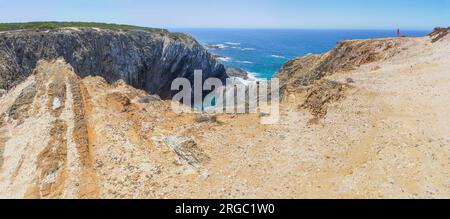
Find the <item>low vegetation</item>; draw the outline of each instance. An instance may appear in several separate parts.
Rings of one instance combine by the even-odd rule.
[[[121,30],[125,31],[130,30],[143,30],[151,32],[166,32],[162,29],[143,27],[135,26],[131,25],[115,24],[106,23],[86,22],[28,22],[26,23],[0,23],[0,31],[20,30],[27,29],[49,30],[67,27],[91,27],[103,29],[116,30]]]
[[[153,34],[162,35],[167,35],[171,38],[177,41],[189,42],[190,43],[195,42],[195,40],[183,33],[169,33],[169,31],[165,29],[144,27],[130,25],[120,24],[105,23],[89,22],[57,22],[51,21],[49,22],[38,22],[16,23],[0,23],[0,31],[27,30],[52,30],[60,28],[74,27],[81,28],[96,28],[108,30],[118,30],[122,31],[139,30],[145,31]]]

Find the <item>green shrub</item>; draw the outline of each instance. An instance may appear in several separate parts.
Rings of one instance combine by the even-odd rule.
[[[88,22],[28,22],[26,23],[0,23],[0,31],[19,30],[27,29],[50,30],[59,28],[70,27],[90,27],[102,29],[117,30],[121,30],[125,31],[132,30],[142,30],[150,32],[167,32],[162,29],[143,27],[129,25],[117,24],[104,23]]]

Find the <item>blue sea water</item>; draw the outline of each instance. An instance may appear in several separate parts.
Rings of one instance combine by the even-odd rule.
[[[225,57],[227,57],[219,59],[226,67],[239,67],[259,78],[271,78],[282,66],[286,62],[292,58],[305,55],[310,53],[317,54],[325,52],[333,48],[337,42],[347,39],[361,39],[391,37],[395,37],[396,33],[394,30],[312,30],[248,29],[171,29],[171,31],[188,33],[199,41],[202,45],[216,45],[223,49],[208,49],[211,53]],[[425,36],[429,31],[402,31],[402,35],[411,36]]]

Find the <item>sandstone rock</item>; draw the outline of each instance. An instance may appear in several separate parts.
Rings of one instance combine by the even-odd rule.
[[[195,120],[197,123],[212,122],[217,122],[217,116],[215,115],[208,115],[204,114],[200,114],[196,116]]]
[[[181,164],[185,163],[193,167],[198,168],[201,164],[209,161],[210,159],[197,145],[197,144],[192,138],[179,136],[162,136],[160,137],[153,137],[152,140],[155,145],[160,148],[162,147],[161,143],[165,145],[171,149],[177,156],[179,160],[177,162]]]
[[[407,48],[410,42],[410,38],[393,38],[391,39],[379,39],[357,40],[346,40],[338,43],[334,49],[326,53],[316,55],[311,54],[293,59],[288,62],[276,73],[275,77],[280,79],[280,87],[282,88],[282,92],[290,86],[306,86],[310,85],[324,77],[339,72],[344,72],[356,69],[362,65],[388,59],[401,52],[405,48]]]
[[[28,117],[28,112],[30,108],[30,104],[32,103],[37,91],[35,83],[33,83],[22,90],[19,96],[14,102],[7,112],[8,116],[14,120],[18,120],[20,124],[24,119]]]
[[[339,100],[344,97],[344,92],[346,88],[345,84],[343,84],[333,81],[326,80],[322,80],[311,87],[307,89],[307,93],[305,102],[301,107],[308,109],[312,113],[314,117],[319,118],[324,117],[327,113],[327,106],[331,103]]]
[[[131,104],[131,100],[125,95],[121,93],[117,92],[109,94],[108,94],[106,98],[107,102],[109,103],[112,108],[119,112],[126,112]]]
[[[433,44],[434,43],[441,40],[442,39],[446,36],[450,34],[450,27],[446,28],[445,28],[438,27],[434,29],[433,32],[428,35],[432,40]]]

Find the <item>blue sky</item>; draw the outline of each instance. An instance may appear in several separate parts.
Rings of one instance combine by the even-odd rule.
[[[172,28],[200,27],[207,28],[288,28],[324,29],[328,28],[339,29],[390,29],[399,27],[405,29],[430,29],[436,26],[450,26],[450,0],[70,0],[0,0],[0,22],[44,21],[48,20],[63,21],[93,21],[130,24],[153,27]]]

